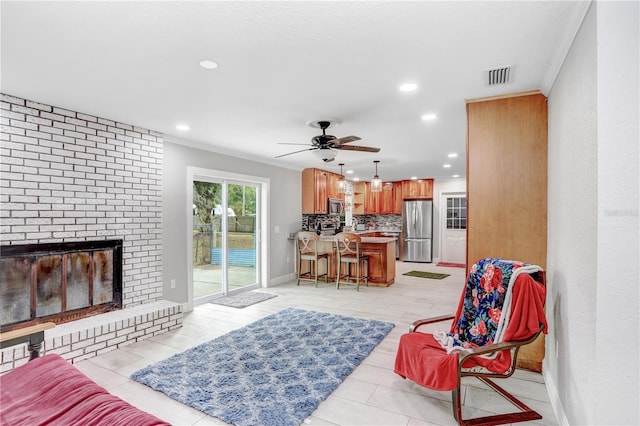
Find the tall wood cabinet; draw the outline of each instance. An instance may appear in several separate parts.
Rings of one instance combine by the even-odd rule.
[[[304,169],[302,173],[302,214],[326,214],[328,209],[327,198],[327,173],[322,170],[313,168],[311,169]]]
[[[467,194],[468,198],[467,267],[483,257],[496,257],[522,261],[546,268],[547,226],[547,100],[545,96],[537,92],[487,100],[467,101]],[[544,355],[544,340],[540,339],[521,350],[518,363],[520,367],[540,372]]]

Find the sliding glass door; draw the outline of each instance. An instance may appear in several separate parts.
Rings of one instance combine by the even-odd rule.
[[[194,304],[204,303],[220,296],[252,287],[258,287],[260,278],[259,234],[260,218],[260,183],[238,181],[210,176],[194,176],[192,180],[192,207],[193,211],[192,230],[192,270],[193,300]]]

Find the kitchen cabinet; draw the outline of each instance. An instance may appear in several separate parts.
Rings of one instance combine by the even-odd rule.
[[[547,226],[547,98],[538,92],[497,98],[467,101],[467,189],[468,202],[467,257],[467,269],[480,258],[495,257],[518,260],[546,268]],[[544,343],[542,334],[539,339],[521,349],[518,358],[519,367],[541,372]]]
[[[328,214],[328,198],[336,198],[344,200],[344,194],[337,193],[337,183],[341,175],[320,169],[313,168],[303,169],[302,176],[302,214]]]
[[[368,237],[362,236],[361,249],[361,253],[369,256],[368,277],[370,286],[382,286],[387,287],[394,283],[396,274],[395,239],[384,237]],[[321,250],[329,252],[329,283],[335,284],[337,259],[334,250],[334,243],[332,237],[322,237],[317,247]],[[308,267],[307,262],[302,262],[301,269],[302,274],[308,272]],[[320,262],[319,269],[320,275],[326,271],[325,262]],[[323,279],[320,279],[319,284],[325,283]],[[377,234],[372,231],[371,235]]]
[[[395,240],[387,238],[365,238],[361,245],[361,250],[363,254],[368,256],[368,269],[369,285],[384,286],[388,286],[394,283],[395,277],[395,267],[396,263],[395,250]],[[371,242],[375,239],[382,242]]]
[[[383,183],[382,192],[380,195],[379,213],[386,214],[393,214],[395,205],[395,193],[396,191],[394,183],[390,182]]]
[[[402,182],[393,182],[394,190],[394,205],[392,213],[395,214],[402,214],[403,195],[402,188]]]
[[[327,172],[319,169],[312,168],[308,169],[304,169],[302,173],[302,214],[327,214],[328,207],[327,202]]]
[[[420,179],[416,180],[402,180],[402,195],[403,199],[433,199],[433,179]]]
[[[353,188],[353,208],[352,213],[355,215],[361,215],[365,214],[365,205],[366,187],[365,182],[355,182]]]
[[[365,182],[365,188],[366,193],[364,210],[365,214],[376,214],[380,213],[380,198],[381,192],[371,192],[371,186],[370,182]]]
[[[345,197],[345,193],[338,193],[338,182],[342,175],[330,172],[325,172],[327,179],[327,197],[330,198],[340,199],[344,201]]]

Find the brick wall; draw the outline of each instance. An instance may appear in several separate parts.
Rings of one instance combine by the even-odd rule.
[[[19,244],[97,240],[123,238],[123,306],[128,307],[160,300],[162,296],[161,206],[163,144],[162,134],[122,123],[7,95],[0,93],[0,123],[2,130],[0,137],[0,243],[5,244]]]

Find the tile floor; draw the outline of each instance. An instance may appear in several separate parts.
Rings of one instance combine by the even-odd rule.
[[[464,269],[437,267],[431,264],[406,263],[398,262],[396,281],[390,288],[362,287],[359,293],[348,286],[337,291],[332,283],[320,283],[318,288],[305,283],[299,287],[293,282],[261,290],[278,294],[275,298],[241,309],[209,304],[199,306],[191,313],[185,314],[183,328],[75,364],[79,369],[115,395],[175,425],[225,425],[225,423],[184,405],[129,379],[129,375],[140,368],[240,327],[286,307],[294,307],[394,322],[396,326],[363,362],[316,410],[304,423],[312,425],[456,425],[451,413],[450,392],[437,392],[422,388],[396,375],[392,370],[399,336],[407,331],[411,322],[416,319],[451,313],[455,310],[465,277]],[[536,423],[547,425],[557,424],[541,374],[519,371],[510,379],[500,384],[543,415],[543,419]],[[475,379],[470,381],[463,391],[465,417],[486,415],[503,410],[512,410],[511,406]],[[436,280],[403,276],[408,270],[422,270],[452,274],[443,280]],[[445,330],[449,324],[443,323],[438,329]]]

